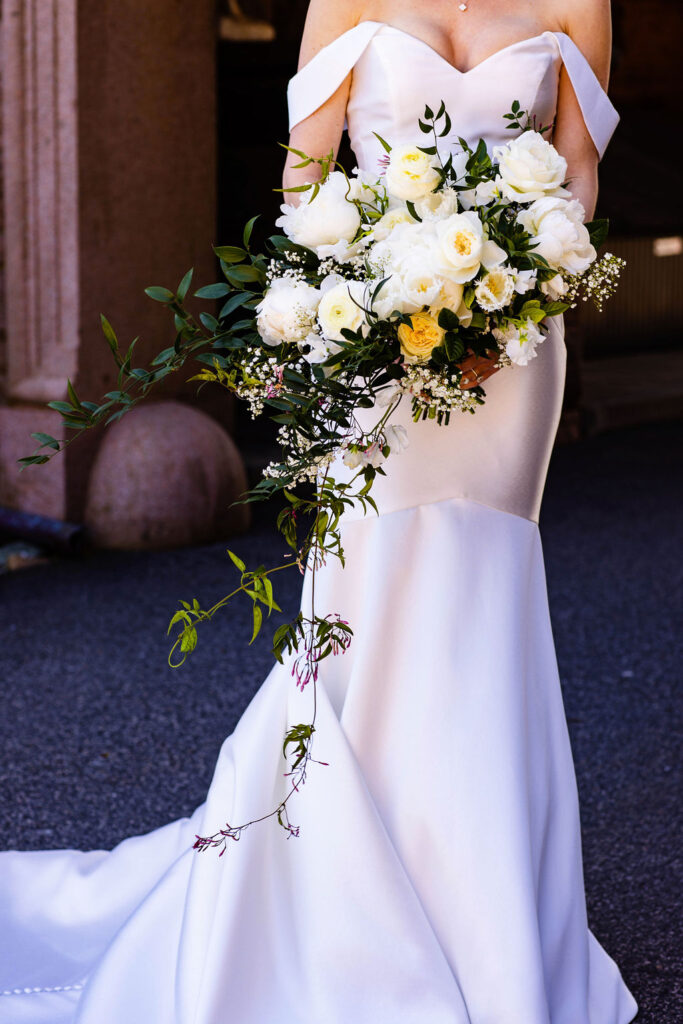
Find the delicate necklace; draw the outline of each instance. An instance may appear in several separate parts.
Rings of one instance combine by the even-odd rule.
[[[465,2],[463,2],[459,4],[459,8],[458,9],[462,12],[466,12],[468,9],[468,4]]]

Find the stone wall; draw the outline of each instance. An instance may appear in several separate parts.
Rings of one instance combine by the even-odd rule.
[[[200,279],[210,280],[214,273],[211,243],[215,241],[215,8],[213,0],[151,0],[142,6],[132,0],[4,0],[2,21],[5,277],[3,292],[7,326],[6,381],[0,399],[0,503],[64,518],[81,519],[90,471],[100,438],[91,433],[48,466],[18,474],[15,460],[33,447],[30,431],[41,430],[61,436],[59,416],[44,407],[48,401],[64,399],[67,376],[84,398],[98,399],[115,382],[116,368],[100,331],[99,313],[109,315],[125,345],[141,334],[140,360],[166,346],[174,328],[160,307],[143,294],[150,283],[174,287],[189,266],[195,265]],[[164,389],[167,395],[183,387],[181,381]]]

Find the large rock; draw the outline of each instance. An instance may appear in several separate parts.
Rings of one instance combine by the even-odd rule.
[[[240,455],[234,443],[221,426],[203,412],[182,403],[169,400],[138,406],[107,429],[89,480],[85,519],[91,541],[101,547],[123,549],[171,547],[221,539],[248,526],[249,512],[246,505],[231,506],[247,489],[246,475]]]

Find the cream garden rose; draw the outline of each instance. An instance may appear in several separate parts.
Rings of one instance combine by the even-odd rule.
[[[482,222],[474,211],[465,211],[446,218],[436,224],[436,236],[438,241],[441,273],[458,283],[466,283],[474,278],[482,265],[487,269],[491,269],[504,261],[506,254],[498,245],[486,239]]]
[[[428,360],[433,349],[442,343],[445,333],[433,316],[425,312],[411,314],[412,326],[401,324],[398,329],[398,337],[401,349],[408,361],[423,362]]]
[[[583,273],[597,257],[596,251],[591,243],[589,233],[584,223],[585,212],[581,203],[574,199],[568,200],[560,198],[544,198],[536,201],[520,213],[519,221],[532,237],[535,247],[534,251],[545,258],[553,269],[574,274]]]
[[[402,300],[404,311],[409,312],[416,312],[425,306],[429,306],[436,300],[442,289],[442,279],[437,271],[434,255],[427,248],[418,247],[402,259],[396,268],[398,279],[397,284]]]
[[[378,219],[374,225],[372,231],[372,239],[377,242],[385,240],[397,225],[402,224],[414,224],[415,222],[408,210],[405,206],[400,206],[389,210]]]
[[[489,312],[502,309],[510,303],[515,293],[515,280],[512,274],[501,268],[494,268],[481,279],[475,290],[475,298],[478,304],[484,311]]]
[[[320,297],[320,291],[304,282],[288,278],[278,278],[273,281],[256,309],[257,316],[256,321],[260,336],[267,345],[275,346],[284,342],[299,342],[307,336],[314,326]]]
[[[385,176],[385,184],[389,193],[399,199],[411,201],[419,200],[435,190],[440,181],[440,176],[430,157],[415,146],[405,145],[392,148]]]
[[[567,175],[567,162],[539,132],[526,131],[502,147],[494,147],[493,154],[499,165],[499,187],[502,195],[512,201],[529,202],[548,196],[560,196],[568,194],[561,186]]]
[[[276,222],[294,242],[312,249],[320,256],[328,255],[325,247],[335,247],[334,255],[341,255],[339,243],[351,243],[359,229],[361,220],[358,208],[346,195],[349,189],[345,176],[340,172],[332,172],[321,186],[317,195],[309,201],[303,200],[299,206],[285,204],[281,207],[282,215]]]
[[[357,331],[367,325],[364,310],[366,300],[366,288],[362,282],[341,280],[324,282],[322,287],[323,293],[318,309],[318,322],[323,335],[329,341],[344,341],[342,330]]]
[[[445,188],[437,192],[434,192],[416,201],[415,208],[418,215],[423,221],[438,220],[457,212],[459,207],[458,193],[455,189]]]

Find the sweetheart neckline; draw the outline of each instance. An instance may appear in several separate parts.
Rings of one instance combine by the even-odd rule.
[[[549,29],[532,36],[523,38],[498,49],[471,67],[463,71],[450,61],[434,47],[425,40],[413,33],[387,22],[376,21],[368,19],[360,22],[354,28],[367,24],[380,26],[382,28],[387,28],[404,36],[425,48],[455,73],[463,77],[473,73],[493,59],[525,43],[531,43],[550,35],[554,37],[558,34]]]

